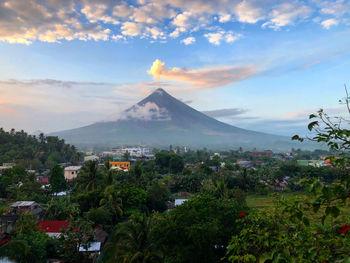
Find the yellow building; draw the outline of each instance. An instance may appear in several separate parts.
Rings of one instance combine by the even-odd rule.
[[[125,169],[129,169],[130,167],[130,162],[128,161],[110,161],[109,164],[110,164],[112,168],[119,168],[124,170]]]

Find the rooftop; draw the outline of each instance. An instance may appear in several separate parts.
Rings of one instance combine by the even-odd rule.
[[[34,201],[18,201],[14,203],[10,206],[14,208],[17,207],[26,207],[31,206],[37,202]]]
[[[62,228],[68,228],[69,224],[67,221],[40,221],[38,224],[39,228],[46,232],[47,233],[58,233],[62,232]]]

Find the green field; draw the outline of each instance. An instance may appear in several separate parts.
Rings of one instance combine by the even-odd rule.
[[[247,196],[246,201],[248,206],[252,208],[264,209],[265,208],[271,208],[273,205],[276,198],[274,195],[275,194],[263,195],[259,195],[251,194]],[[295,192],[291,193],[281,193],[282,196],[287,199],[290,198],[292,198],[299,195],[303,195],[303,193],[301,192]]]
[[[246,200],[247,204],[250,208],[263,209],[272,209],[276,198],[277,197],[272,194],[268,195],[259,195],[251,194],[247,196]],[[350,217],[350,202],[348,201],[346,205],[345,205],[340,208],[341,212],[340,217]],[[292,193],[283,193],[279,194],[281,195],[287,200],[297,196],[302,196],[305,194],[302,192],[294,192]],[[322,211],[319,211],[319,212],[315,214],[311,212],[311,217],[318,218],[322,216]]]

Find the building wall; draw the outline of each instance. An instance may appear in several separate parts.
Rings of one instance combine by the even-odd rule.
[[[64,176],[66,180],[71,180],[77,177],[78,171],[79,170],[73,169],[75,170],[71,169],[65,169],[64,172]]]
[[[125,162],[119,161],[111,161],[108,163],[112,166],[110,167],[116,167],[129,169],[130,167],[130,162],[126,161]]]

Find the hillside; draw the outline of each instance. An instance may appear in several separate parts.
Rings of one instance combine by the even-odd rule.
[[[162,89],[158,89],[141,101],[123,112],[122,117],[115,121],[95,123],[84,127],[53,133],[70,143],[80,146],[113,146],[125,144],[142,144],[160,147],[172,145],[185,145],[193,147],[226,148],[239,147],[239,146],[253,148],[282,150],[291,148],[293,144],[290,139],[286,137],[262,133],[254,131],[243,129],[221,122],[202,113],[194,109],[173,97]]]

